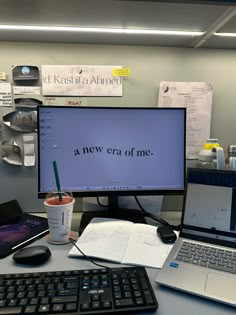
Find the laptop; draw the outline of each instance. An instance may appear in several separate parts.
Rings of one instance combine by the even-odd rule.
[[[230,305],[236,307],[236,172],[232,171],[189,168],[187,171],[187,177],[180,231],[179,237],[175,243],[163,266],[156,277],[155,281],[159,284],[180,290]]]

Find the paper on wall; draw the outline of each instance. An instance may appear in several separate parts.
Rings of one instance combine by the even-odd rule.
[[[34,136],[32,135],[25,135],[23,136],[24,146],[24,166],[34,166],[35,164],[35,153],[34,140]]]
[[[113,66],[69,65],[42,65],[42,94],[45,96],[122,96],[123,92],[123,81],[122,77],[114,77],[112,74],[112,70],[122,68],[122,66]]]
[[[186,133],[186,159],[196,159],[198,153],[201,149],[206,139],[210,137],[210,131],[211,115],[212,105],[213,89],[210,83],[202,82],[174,82],[162,81],[160,84],[158,104],[159,107],[185,107],[187,110]]]
[[[9,83],[0,83],[0,106],[12,106],[12,97],[11,84]]]
[[[44,102],[42,102],[46,105],[55,106],[87,106],[87,98],[81,97],[58,97],[51,96],[47,97],[44,97]]]
[[[17,95],[26,95],[24,94],[29,95],[29,94],[36,95],[40,95],[41,93],[41,88],[38,86],[14,86],[13,89],[14,94]]]

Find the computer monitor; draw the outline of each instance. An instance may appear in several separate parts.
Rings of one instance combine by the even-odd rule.
[[[116,211],[118,207],[116,201],[118,196],[160,195],[173,194],[183,194],[185,185],[186,108],[132,107],[80,107],[58,106],[38,106],[38,198],[44,198],[47,192],[56,190],[56,184],[53,166],[53,161],[57,162],[61,188],[72,192],[75,197],[98,196],[108,196],[111,203],[107,206],[110,211],[107,215],[116,217],[120,214]],[[129,210],[122,213],[128,216]]]

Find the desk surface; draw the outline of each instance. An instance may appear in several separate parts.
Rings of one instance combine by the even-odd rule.
[[[146,268],[152,285],[159,304],[159,307],[156,314],[161,315],[172,315],[170,314],[179,315],[185,314],[198,315],[200,314],[205,315],[231,315],[235,314],[235,309],[231,307],[182,292],[164,287],[159,285],[154,281],[159,269]],[[0,273],[10,273],[40,271],[42,272],[46,271],[63,270],[83,269],[96,268],[96,266],[84,259],[66,257],[73,244],[59,245],[53,245],[48,243],[45,236],[43,238],[34,242],[33,245],[45,245],[49,247],[52,253],[52,256],[49,261],[40,267],[35,267],[29,268],[16,266],[12,258],[12,255],[0,260]],[[120,265],[109,263],[104,261],[103,264],[109,266],[118,266]]]

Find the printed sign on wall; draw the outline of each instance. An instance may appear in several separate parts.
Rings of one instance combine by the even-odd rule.
[[[0,106],[12,106],[12,97],[11,84],[9,83],[0,83]]]
[[[202,145],[208,137],[209,139],[210,133],[211,113],[212,107],[213,89],[210,83],[204,82],[177,82],[161,81],[160,84],[158,104],[159,107],[185,107],[187,110],[186,133],[186,155],[187,159],[198,159],[198,152],[202,149]]]
[[[113,70],[118,68],[122,69],[122,66],[91,66],[69,65],[42,65],[42,92],[44,96],[114,96],[122,96],[122,84],[123,82],[121,77],[113,76]]]

